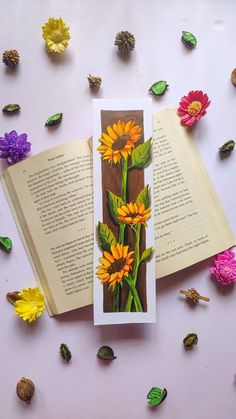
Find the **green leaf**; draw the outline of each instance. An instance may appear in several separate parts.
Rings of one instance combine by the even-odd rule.
[[[20,106],[17,104],[9,104],[7,105],[2,108],[2,112],[5,113],[16,113],[20,111]]]
[[[7,252],[10,252],[12,248],[12,242],[10,238],[6,237],[0,237],[0,248],[3,248],[1,249]]]
[[[147,396],[148,402],[148,403],[150,406],[154,406],[158,405],[164,401],[167,396],[167,391],[164,387],[164,389],[156,388],[158,387],[153,387],[149,392]]]
[[[149,186],[147,186],[149,185],[145,186],[145,188],[141,190],[136,200],[137,203],[139,204],[143,203],[145,207],[145,209],[149,208],[150,203],[149,194]]]
[[[135,148],[134,149],[131,155],[131,166],[128,168],[143,168],[150,163],[151,159],[151,142],[152,138],[149,139]]]
[[[98,238],[101,246],[103,250],[110,251],[110,249],[111,245],[115,245],[116,244],[116,240],[114,235],[107,225],[101,222],[99,222],[98,225]]]
[[[121,198],[114,194],[110,191],[108,191],[108,203],[110,212],[114,219],[117,223],[121,223],[121,222],[118,218],[117,208],[121,207],[124,203],[122,199]]]
[[[197,44],[197,40],[195,36],[191,33],[190,32],[182,31],[182,37],[181,39],[184,45],[189,48],[194,48]]]
[[[60,124],[62,120],[63,115],[62,113],[58,113],[54,115],[53,115],[47,119],[46,124],[45,122],[45,126],[50,126],[48,127],[55,126],[56,126]]]
[[[222,153],[231,153],[231,150],[232,152],[235,146],[235,141],[233,140],[229,140],[220,147],[219,150]]]
[[[153,251],[152,247],[145,249],[142,254],[141,257],[140,263],[146,262],[150,260],[152,256]]]
[[[153,93],[156,96],[163,96],[166,91],[168,87],[168,85],[166,81],[161,80],[157,82],[156,82],[150,87],[149,92]]]
[[[108,346],[102,346],[98,351],[97,353],[97,357],[101,359],[107,360],[111,360],[116,359],[116,355],[115,357],[114,354],[113,349]]]

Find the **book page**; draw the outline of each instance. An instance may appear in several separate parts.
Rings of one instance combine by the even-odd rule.
[[[92,286],[93,222],[92,169],[92,157],[87,141],[76,141],[68,144],[58,146],[34,156],[20,163],[9,168],[4,172],[5,188],[10,196],[23,236],[24,241],[38,279],[45,293],[51,314],[57,314],[87,305],[92,303]]]
[[[154,190],[156,217],[155,224],[156,264],[157,279],[170,274],[216,254],[235,245],[235,239],[231,231],[195,144],[194,139],[186,128],[181,126],[179,118],[175,109],[155,113],[153,117],[153,143],[154,165]]]

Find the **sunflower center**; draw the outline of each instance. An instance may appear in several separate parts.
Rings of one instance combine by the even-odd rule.
[[[189,105],[187,110],[189,115],[192,116],[197,116],[200,112],[202,108],[202,105],[200,101],[194,101]]]
[[[128,141],[130,137],[126,135],[124,135],[120,137],[112,144],[112,149],[113,151],[122,150],[127,143],[127,141]]]
[[[56,43],[58,43],[62,41],[63,39],[63,37],[60,30],[56,30],[56,29],[52,31],[52,40]]]
[[[116,260],[112,263],[108,269],[108,272],[110,275],[114,273],[119,272],[122,270],[125,265],[125,260],[126,259],[122,258],[118,260]]]

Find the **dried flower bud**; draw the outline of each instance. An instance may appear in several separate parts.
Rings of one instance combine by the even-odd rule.
[[[122,32],[118,32],[115,39],[115,45],[117,45],[120,52],[125,53],[127,53],[133,50],[135,46],[135,37],[130,32],[126,31],[120,31]]]
[[[69,362],[71,360],[72,356],[70,351],[68,347],[65,343],[62,343],[60,346],[60,352],[61,356],[65,361]]]
[[[180,290],[180,293],[185,295],[188,299],[194,301],[192,302],[196,303],[200,300],[202,300],[208,302],[211,300],[207,297],[202,296],[193,288],[190,289],[186,290]]]
[[[10,67],[13,68],[17,66],[19,62],[20,57],[19,53],[15,50],[6,50],[3,54],[2,60],[5,65]]]
[[[28,404],[29,404],[33,396],[35,391],[35,387],[33,382],[29,379],[22,377],[18,382],[16,387],[16,391],[18,396],[20,399]]]
[[[100,77],[96,76],[91,76],[91,75],[90,73],[88,78],[87,78],[89,82],[89,86],[91,90],[96,91],[94,92],[98,91],[101,85],[102,79]]]
[[[236,86],[236,68],[234,69],[233,70],[231,74],[231,81],[234,86]]]
[[[20,291],[14,291],[12,292],[8,292],[6,296],[7,299],[10,304],[15,305],[15,302],[21,298],[19,295],[20,293]]]
[[[192,347],[193,345],[197,345],[198,341],[198,337],[196,333],[192,333],[188,334],[183,340],[183,343],[185,347]]]
[[[225,153],[223,154],[231,153],[233,150],[235,145],[235,141],[233,140],[229,140],[220,147],[219,150],[220,153]]]

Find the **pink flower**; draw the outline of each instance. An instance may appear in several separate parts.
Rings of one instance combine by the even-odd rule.
[[[215,259],[214,260],[215,267],[210,268],[210,272],[214,275],[218,282],[222,284],[223,285],[229,285],[235,282],[236,282],[236,264],[235,253],[229,250],[227,250],[217,255]]]
[[[181,125],[192,126],[196,122],[203,116],[206,114],[206,108],[210,105],[210,101],[207,95],[201,91],[197,90],[198,91],[190,91],[187,96],[183,96],[180,101],[178,110],[178,114],[181,118]]]

